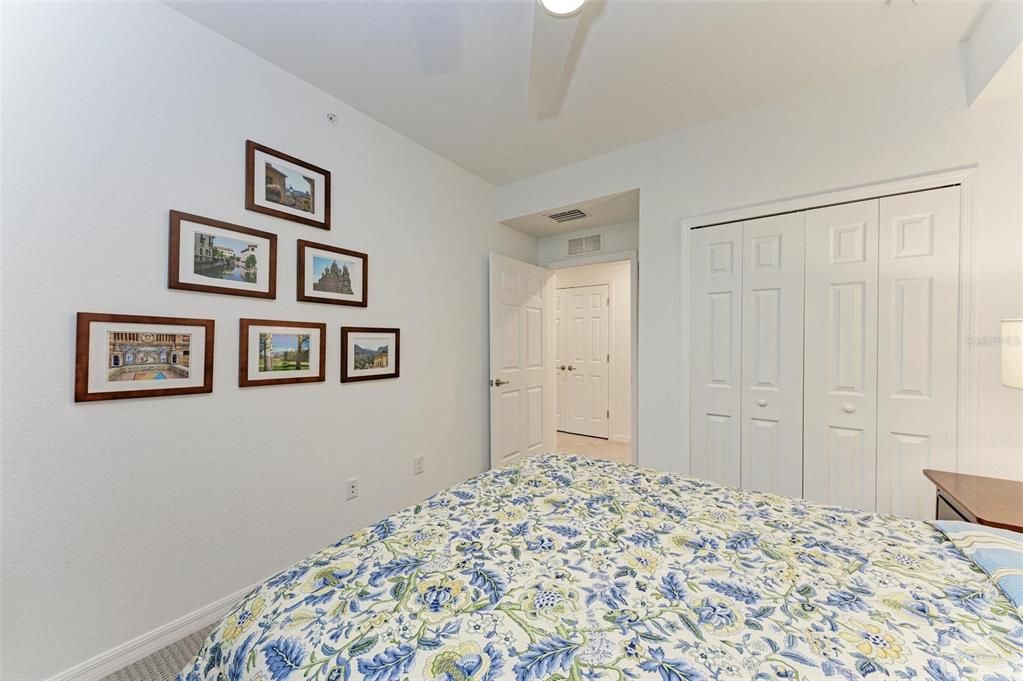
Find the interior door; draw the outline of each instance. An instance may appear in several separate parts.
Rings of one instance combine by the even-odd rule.
[[[743,222],[742,324],[741,480],[743,488],[796,497],[803,495],[803,355],[804,213],[791,213]]]
[[[607,439],[609,435],[609,322],[610,289],[607,284],[559,289],[559,293],[565,308],[562,318],[565,337],[565,361],[558,364],[557,373],[565,379],[558,386],[565,385],[565,423],[561,430],[582,435]]]
[[[691,333],[691,455],[691,475],[736,487],[740,484],[741,334],[742,256],[742,223],[732,223],[690,231]]]
[[[804,497],[811,501],[874,511],[876,484],[877,364],[878,203],[877,199],[811,210],[806,213],[805,248],[805,302],[804,459]]]
[[[563,306],[563,297],[560,289],[555,291],[554,300],[554,306],[555,354],[554,360],[555,366],[556,416],[557,430],[562,431],[566,430],[567,416],[567,405],[568,375],[564,367],[567,367],[566,354],[566,339],[565,326],[562,322]]]
[[[552,318],[553,278],[549,270],[491,253],[489,278],[490,302],[490,412],[491,467],[507,465],[521,456],[555,449],[555,407],[552,393],[554,382],[553,346],[547,335]]]
[[[879,292],[879,322],[884,330],[879,339],[878,419],[877,452],[878,470],[877,497],[878,511],[925,520],[934,518],[935,487],[922,475],[923,468],[956,470],[956,417],[959,242],[959,187],[946,188],[880,199]]]

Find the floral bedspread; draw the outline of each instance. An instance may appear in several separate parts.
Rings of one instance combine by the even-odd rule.
[[[926,523],[735,489],[649,469],[564,455],[544,455],[478,476],[341,540],[271,579],[243,599],[211,633],[195,661],[180,673],[178,681],[339,681],[349,679],[376,681],[536,681],[864,678],[1006,681],[1023,678],[1023,623],[996,586],[935,529]]]

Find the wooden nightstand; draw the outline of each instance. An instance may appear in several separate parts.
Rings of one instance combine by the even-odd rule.
[[[936,519],[941,520],[958,520],[1023,532],[1023,482],[925,469],[923,473],[936,487]]]

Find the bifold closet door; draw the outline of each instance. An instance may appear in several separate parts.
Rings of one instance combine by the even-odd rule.
[[[691,410],[691,472],[693,476],[732,486],[740,486],[740,442],[741,364],[742,224],[734,223],[693,230],[690,234],[691,330]]]
[[[924,467],[956,471],[959,232],[960,190],[957,186],[884,198],[880,202],[879,288],[879,326],[883,329],[878,342],[878,450],[877,511],[920,519],[934,519],[934,487],[922,476]]]
[[[791,213],[744,222],[742,228],[742,268],[741,431],[741,484],[742,488],[796,497],[802,497],[803,435],[803,400],[804,213]]]
[[[804,438],[803,454],[804,496],[811,501],[874,511],[876,486],[878,241],[878,199],[811,210],[806,213],[805,283]]]

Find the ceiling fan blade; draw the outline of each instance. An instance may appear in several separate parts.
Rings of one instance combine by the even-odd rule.
[[[556,116],[559,111],[574,68],[578,47],[575,43],[582,33],[584,12],[571,17],[552,17],[534,2],[534,10],[529,92],[529,112],[532,117],[539,120]]]

